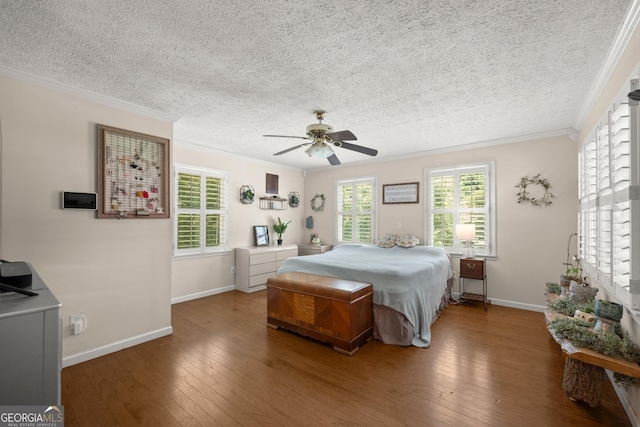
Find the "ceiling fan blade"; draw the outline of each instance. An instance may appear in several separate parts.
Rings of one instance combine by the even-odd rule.
[[[372,156],[376,156],[379,152],[377,150],[366,147],[361,146],[345,142],[343,142],[339,145],[343,148],[344,148],[355,151]]]
[[[350,131],[348,130],[343,130],[345,131],[340,131],[326,134],[334,141],[346,141],[357,140],[356,136]]]
[[[301,147],[303,147],[311,144],[309,143],[304,143],[298,145],[273,154],[275,156],[287,153],[287,152],[292,151]]]
[[[330,155],[332,156],[327,157],[328,160],[331,165],[340,165],[341,163],[340,161],[335,154]]]
[[[309,140],[312,138],[306,137],[293,136],[277,135],[263,135],[263,137],[273,137],[288,138],[292,138]]]

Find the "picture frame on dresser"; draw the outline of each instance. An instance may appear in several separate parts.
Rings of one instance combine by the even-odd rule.
[[[255,246],[269,246],[269,231],[268,226],[264,225],[254,226],[254,230]]]

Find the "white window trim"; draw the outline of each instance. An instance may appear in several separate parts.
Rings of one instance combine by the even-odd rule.
[[[365,176],[361,177],[338,179],[334,181],[334,245],[344,244],[359,243],[361,242],[343,242],[338,239],[338,185],[345,183],[356,183],[359,181],[371,181],[373,189],[372,194],[372,228],[371,232],[372,236],[372,244],[377,243],[377,223],[378,219],[377,210],[377,205],[379,198],[377,180],[377,176]]]
[[[630,279],[637,283],[640,278],[640,250],[640,227],[632,225],[640,223],[640,201],[638,197],[640,182],[640,109],[638,102],[629,101],[629,139],[630,149],[629,154],[630,168],[628,196],[631,207],[630,227]],[[594,286],[603,288],[607,293],[608,298],[625,306],[636,320],[640,320],[640,294],[636,291],[629,291],[612,282],[613,271],[608,275],[598,271],[598,257],[593,264],[583,259],[583,269],[591,278]],[[578,155],[580,169],[578,173],[583,183],[588,169],[584,165],[585,151],[587,146],[592,140],[596,130],[593,130],[583,142]],[[636,90],[640,73],[640,63],[622,88],[611,105],[618,103],[634,88],[629,86],[629,81],[634,80]],[[578,194],[581,201],[578,214],[580,219],[585,210],[598,206],[599,201],[607,204],[607,200],[599,200],[599,195],[588,198],[582,194]],[[580,221],[578,229],[580,240],[579,252],[581,257],[585,256],[584,238],[583,234],[585,225]],[[610,107],[604,117],[596,127],[608,119]],[[618,199],[618,191],[605,197]],[[596,228],[596,236],[600,230]],[[635,286],[631,282],[631,290]],[[613,236],[609,240],[613,243]]]
[[[229,237],[231,225],[229,212],[230,174],[228,171],[214,169],[181,163],[174,163],[172,179],[174,189],[172,193],[173,205],[172,234],[172,259],[182,259],[224,255],[231,253],[231,248],[229,242]],[[178,216],[177,175],[181,172],[192,174],[205,174],[209,176],[216,176],[224,179],[226,186],[224,206],[226,225],[224,232],[225,245],[213,248],[207,248],[202,246],[197,249],[193,248],[189,249],[177,250],[177,226]],[[202,221],[201,227],[201,236],[205,235],[202,228],[206,227],[206,221]],[[202,208],[198,211],[203,212]]]
[[[489,220],[484,226],[490,229],[485,231],[485,235],[489,236],[489,241],[486,250],[481,252],[476,251],[476,256],[480,256],[492,259],[497,258],[496,223],[496,198],[495,161],[489,161],[476,163],[424,169],[423,201],[425,199],[425,212],[424,219],[425,241],[428,245],[432,244],[431,227],[430,221],[431,213],[430,178],[430,174],[434,172],[441,172],[453,170],[458,170],[482,167],[487,167],[488,171],[487,178],[488,182],[485,188],[489,202],[487,213]],[[462,248],[454,248],[449,254],[453,256],[463,256]]]

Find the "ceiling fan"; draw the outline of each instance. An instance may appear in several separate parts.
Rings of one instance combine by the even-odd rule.
[[[323,110],[317,110],[313,112],[320,123],[312,124],[306,127],[306,137],[278,135],[262,135],[266,137],[296,138],[298,139],[310,140],[312,142],[306,142],[279,152],[275,153],[274,156],[281,155],[293,150],[307,146],[309,147],[304,151],[311,157],[320,158],[327,158],[331,165],[337,165],[341,164],[339,160],[333,151],[331,145],[355,151],[372,156],[376,156],[378,152],[377,150],[350,143],[344,141],[353,141],[357,140],[356,136],[349,130],[334,132],[331,126],[322,123],[327,113]]]

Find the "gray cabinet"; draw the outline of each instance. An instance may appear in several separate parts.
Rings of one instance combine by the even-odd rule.
[[[40,295],[29,297],[14,293],[0,293],[0,405],[61,405],[61,304],[42,281],[32,267],[32,290]]]

